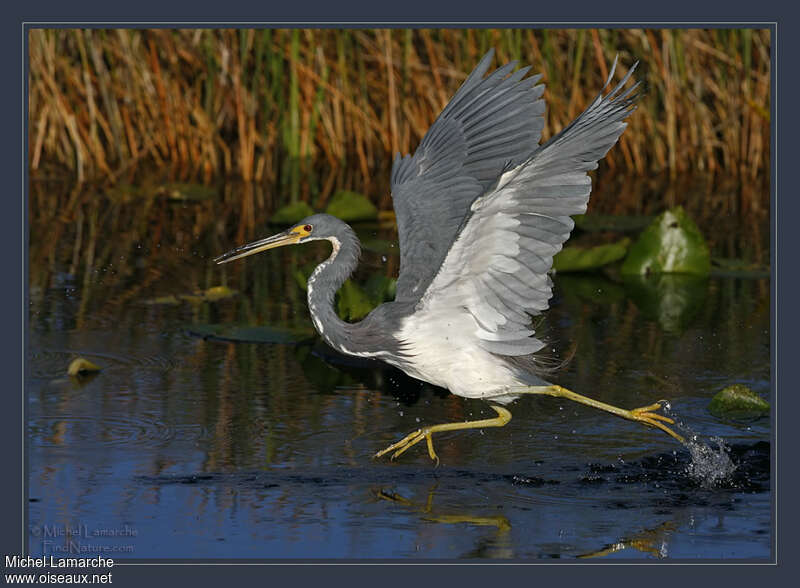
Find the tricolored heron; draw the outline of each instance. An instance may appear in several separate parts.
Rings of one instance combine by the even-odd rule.
[[[627,125],[624,121],[635,108],[637,82],[624,90],[638,62],[608,94],[603,94],[613,78],[617,60],[600,94],[575,120],[544,144],[539,144],[545,109],[539,75],[525,78],[529,67],[511,73],[517,64],[511,62],[486,76],[494,51],[486,53],[427,132],[413,156],[395,157],[390,179],[400,247],[400,266],[395,300],[378,306],[360,323],[347,323],[338,317],[333,306],[334,294],[356,268],[361,244],[350,226],[333,216],[316,213],[277,235],[236,248],[214,260],[223,263],[281,246],[325,239],[332,244],[332,254],[315,269],[308,280],[307,298],[313,324],[326,343],[344,354],[381,359],[412,376],[444,388],[456,395],[487,400],[497,414],[495,418],[435,425],[419,429],[374,455],[392,454],[393,459],[425,438],[430,457],[438,462],[431,435],[440,431],[503,426],[512,418],[506,405],[527,393],[567,398],[662,430],[682,442],[683,438],[665,425],[674,421],[658,412],[661,402],[629,411],[578,394],[544,380],[535,355],[545,344],[535,334],[531,320],[547,309],[553,286],[548,271],[575,224],[569,216],[585,213],[592,183],[588,173],[616,142]]]

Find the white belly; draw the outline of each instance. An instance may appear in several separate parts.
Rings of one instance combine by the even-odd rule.
[[[477,326],[473,317],[466,311],[458,313],[451,312],[443,313],[421,311],[406,318],[398,336],[406,343],[411,365],[401,366],[409,375],[447,389],[454,394],[469,398],[481,398],[502,403],[511,401],[515,397],[507,395],[515,388],[523,385],[500,359],[480,346],[475,335]]]

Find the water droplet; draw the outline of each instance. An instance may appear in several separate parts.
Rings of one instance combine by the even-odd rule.
[[[713,486],[729,477],[736,468],[729,454],[729,448],[725,445],[724,440],[718,437],[713,437],[709,440],[717,445],[716,449],[697,440],[697,435],[693,435],[692,440],[687,446],[693,461],[687,466],[686,473],[706,487]]]

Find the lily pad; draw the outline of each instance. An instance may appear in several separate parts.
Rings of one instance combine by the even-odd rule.
[[[280,208],[273,214],[269,220],[270,224],[293,224],[315,213],[309,204],[303,201],[298,202],[286,205]]]
[[[239,294],[236,290],[231,289],[226,286],[215,286],[203,291],[191,294],[170,295],[146,300],[144,304],[153,305],[177,305],[183,302],[196,303],[213,302],[229,298]]]
[[[717,417],[739,419],[755,418],[769,414],[770,404],[745,385],[739,384],[734,384],[723,389],[714,396],[708,406],[709,411]]]
[[[558,272],[569,272],[593,270],[623,259],[627,253],[630,239],[625,238],[615,243],[601,245],[589,248],[574,247],[567,247],[561,250],[553,259],[553,268]]]
[[[225,299],[230,298],[238,294],[238,292],[226,286],[215,286],[196,294],[179,296],[180,300],[185,300],[191,302],[212,302]]]
[[[365,196],[359,193],[351,191],[341,190],[333,195],[327,207],[326,212],[344,221],[350,222],[368,220],[375,220],[378,216],[378,211],[374,204]]]
[[[342,319],[351,321],[360,320],[370,312],[375,306],[362,288],[350,280],[346,280],[339,291],[338,295],[337,312]]]
[[[625,275],[644,275],[654,273],[678,273],[700,275],[708,275],[710,268],[710,254],[708,246],[696,225],[680,206],[660,214],[643,232],[630,249],[620,272]]]
[[[183,301],[187,301],[191,303],[213,302],[233,297],[238,294],[238,292],[226,286],[215,286],[195,294],[180,295],[178,298]]]
[[[166,296],[158,297],[150,299],[145,300],[144,303],[148,305],[177,305],[181,304],[181,300],[177,296],[173,295],[168,295]]]
[[[68,367],[67,374],[72,377],[77,377],[101,371],[100,367],[85,358],[80,357],[73,360]]]
[[[215,301],[228,298],[235,296],[238,292],[226,286],[216,286],[209,288],[203,292],[205,298],[210,301]]]
[[[376,306],[388,300],[393,300],[396,290],[396,279],[390,278],[384,275],[377,274],[370,277],[367,281],[364,288],[365,292],[374,306]]]
[[[190,335],[209,339],[247,343],[292,344],[297,344],[312,339],[315,332],[309,328],[289,328],[243,325],[213,324],[190,325],[186,330]]]

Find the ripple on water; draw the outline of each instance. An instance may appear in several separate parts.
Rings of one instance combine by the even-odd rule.
[[[124,416],[96,416],[58,415],[30,417],[28,424],[28,437],[37,447],[52,448],[65,447],[80,448],[88,446],[99,448],[113,446],[121,446],[141,448],[154,447],[170,442],[180,433],[185,433],[158,421]],[[198,430],[197,437],[202,434]]]
[[[32,378],[44,380],[53,380],[65,377],[70,362],[77,357],[85,357],[95,362],[106,372],[123,369],[142,368],[164,372],[174,369],[179,364],[171,358],[158,355],[127,355],[91,350],[55,349],[39,349],[30,353],[26,356]]]

